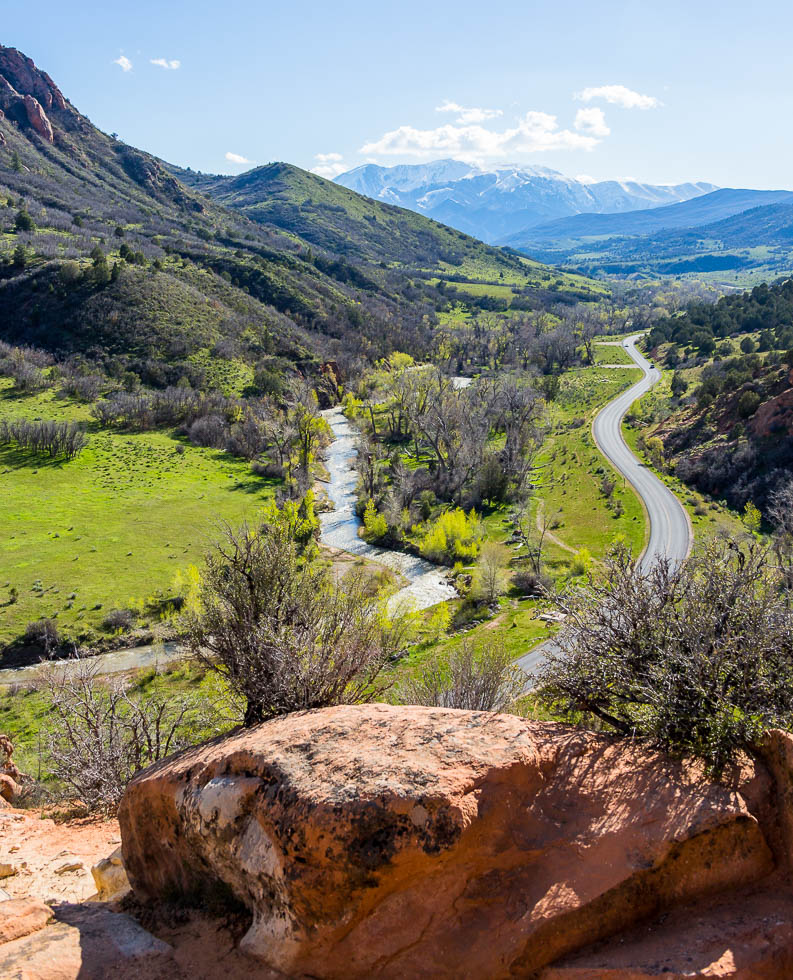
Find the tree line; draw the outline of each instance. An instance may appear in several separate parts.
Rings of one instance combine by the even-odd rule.
[[[63,457],[70,459],[76,458],[89,442],[86,435],[77,423],[49,421],[33,421],[22,419],[0,420],[0,444],[6,445],[14,444],[23,449],[52,458]]]

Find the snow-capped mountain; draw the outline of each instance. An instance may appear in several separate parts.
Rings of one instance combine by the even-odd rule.
[[[568,177],[547,167],[502,165],[488,171],[456,160],[440,160],[425,164],[384,167],[369,163],[337,176],[336,182],[367,196],[417,211],[490,243],[498,243],[516,233],[553,219],[583,213],[615,213],[654,208],[686,201],[716,189],[715,185],[703,182],[672,185],[653,185],[630,181],[596,181]]]

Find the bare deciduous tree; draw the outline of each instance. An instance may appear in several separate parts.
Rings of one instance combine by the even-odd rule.
[[[511,551],[506,545],[493,541],[486,541],[482,545],[475,575],[476,588],[486,602],[492,604],[504,591],[506,580],[505,571],[510,561]]]
[[[98,665],[86,660],[50,667],[45,686],[53,707],[47,733],[48,750],[52,775],[67,786],[88,809],[115,812],[126,785],[136,772],[206,736],[209,724],[207,704],[185,694],[144,697],[133,692],[126,681],[98,678]],[[188,722],[190,713],[202,715],[202,723]],[[194,733],[196,728],[201,732],[197,738]]]

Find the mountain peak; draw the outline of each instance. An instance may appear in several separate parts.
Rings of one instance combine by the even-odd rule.
[[[686,201],[716,189],[710,184],[651,185],[633,181],[604,181],[569,177],[554,169],[538,164],[499,163],[487,168],[455,160],[443,159],[423,164],[411,164],[386,167],[375,164],[364,165],[337,177],[336,182],[357,192],[381,201],[409,208],[490,243],[501,242],[529,228],[556,219],[583,213],[617,213],[654,208]]]

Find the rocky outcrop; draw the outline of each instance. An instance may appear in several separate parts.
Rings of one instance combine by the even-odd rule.
[[[21,782],[29,777],[23,775],[13,761],[13,744],[8,736],[0,735],[0,800],[11,804],[17,800],[21,792]]]
[[[242,941],[243,950],[290,976],[353,977],[459,976],[492,978],[531,972],[661,911],[723,888],[740,888],[770,872],[774,861],[760,828],[740,794],[704,780],[685,767],[630,745],[562,726],[478,713],[374,705],[330,709],[290,716],[192,750],[143,772],[127,789],[120,811],[124,862],[136,897],[147,902],[178,898],[187,904],[231,894],[248,908],[253,921]]]
[[[59,89],[47,73],[37,68],[33,61],[14,48],[0,46],[0,73],[17,92],[23,95],[28,94],[34,97],[47,110],[53,107],[62,110],[67,110],[67,102]]]
[[[22,130],[32,131],[48,143],[52,143],[59,139],[63,144],[63,132],[81,127],[81,117],[67,101],[47,73],[37,68],[33,61],[17,50],[0,45],[0,115],[4,114]]]
[[[19,785],[9,776],[0,772],[0,800],[11,803],[18,797],[20,790]]]
[[[51,124],[39,102],[33,97],[29,95],[24,95],[24,104],[28,120],[32,128],[44,139],[51,144],[54,140],[53,129]]]
[[[97,901],[118,901],[129,893],[130,889],[129,881],[123,864],[121,848],[117,847],[108,857],[104,858],[91,867],[91,871],[97,890]]]

